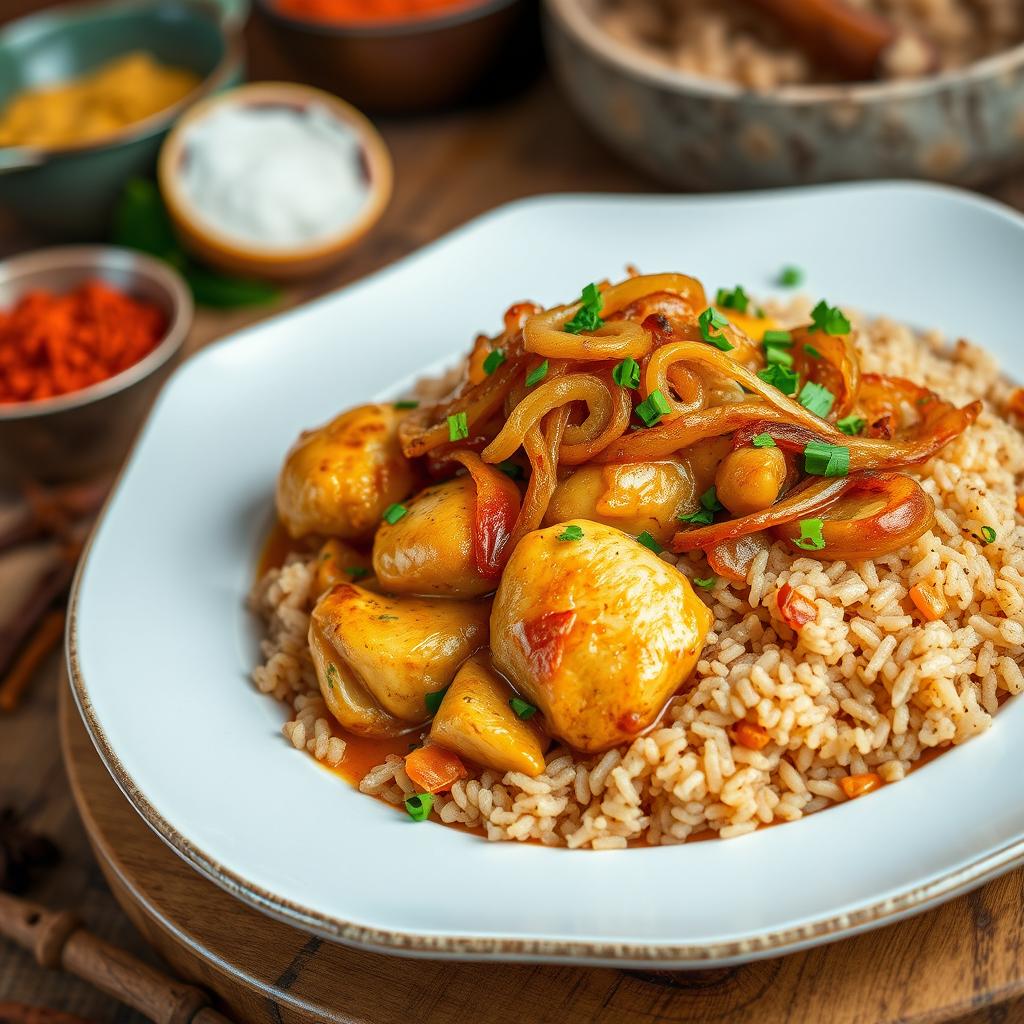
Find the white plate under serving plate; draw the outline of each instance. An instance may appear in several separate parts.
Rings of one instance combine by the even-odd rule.
[[[992,203],[941,187],[882,183],[720,197],[549,196],[502,207],[365,281],[208,348],[175,373],[157,406],[94,536],[74,592],[68,656],[75,696],[99,752],[119,785],[149,825],[198,870],[248,904],[328,938],[392,952],[438,956],[686,966],[728,963],[791,950],[890,921],[972,887],[1024,860],[1024,804],[1018,780],[1024,701],[1010,701],[989,732],[868,798],[733,840],[611,852],[574,851],[485,840],[432,823],[420,824],[359,793],[281,739],[282,709],[248,684],[259,633],[244,607],[262,537],[270,522],[273,484],[282,456],[300,430],[374,397],[395,393],[402,380],[465,352],[478,330],[498,331],[502,311],[515,300],[564,301],[592,280],[620,276],[628,261],[647,271],[679,270],[698,275],[711,288],[742,283],[752,294],[766,294],[783,264],[805,267],[813,296],[970,337],[995,352],[1012,375],[1024,371],[1019,339],[1024,219]]]

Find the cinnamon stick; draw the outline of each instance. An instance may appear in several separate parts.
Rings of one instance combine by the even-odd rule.
[[[51,611],[44,616],[30,636],[8,672],[0,681],[0,713],[11,713],[16,709],[25,690],[38,667],[63,638],[66,618],[62,608]]]

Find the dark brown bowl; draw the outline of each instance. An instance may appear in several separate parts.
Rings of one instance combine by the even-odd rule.
[[[380,112],[413,112],[445,106],[462,97],[483,76],[503,41],[510,35],[521,13],[522,0],[484,0],[450,13],[393,22],[353,24],[301,20],[277,11],[276,0],[258,0],[259,11],[273,24],[274,35],[302,80],[329,90],[360,107]]]

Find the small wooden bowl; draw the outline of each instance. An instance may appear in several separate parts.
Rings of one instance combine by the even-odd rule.
[[[293,83],[269,82],[244,86],[197,104],[175,127],[161,149],[158,166],[158,179],[170,218],[185,247],[201,260],[229,272],[276,280],[286,280],[315,275],[334,265],[372,229],[382,215],[392,195],[393,169],[390,154],[381,136],[366,117],[349,104],[324,91]],[[211,225],[191,201],[180,182],[180,170],[187,157],[189,127],[226,105],[305,107],[316,105],[325,109],[354,131],[361,143],[364,168],[369,184],[369,198],[359,216],[333,235],[305,246],[290,248],[267,248],[242,242]]]

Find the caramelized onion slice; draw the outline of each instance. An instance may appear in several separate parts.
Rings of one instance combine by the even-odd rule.
[[[506,474],[485,463],[474,451],[459,450],[451,455],[452,460],[459,462],[467,469],[476,487],[475,513],[473,527],[474,555],[477,571],[484,579],[498,579],[511,552],[508,545],[519,515],[521,499],[518,488]]]
[[[771,548],[772,539],[768,533],[761,531],[715,543],[706,549],[706,556],[709,565],[716,575],[735,582],[746,582],[757,556]]]
[[[849,487],[822,513],[825,548],[811,553],[814,557],[827,560],[860,560],[877,557],[898,550],[917,539],[934,525],[934,502],[914,478],[901,474],[883,474],[865,473],[849,478]],[[795,542],[800,536],[799,522],[790,521],[776,526],[772,532],[798,550]]]
[[[860,385],[859,363],[850,334],[831,335],[820,332],[811,333],[805,327],[792,331],[792,343],[793,368],[799,375],[801,381],[810,381],[825,387],[836,397],[827,419],[834,421],[847,415],[853,409]]]

